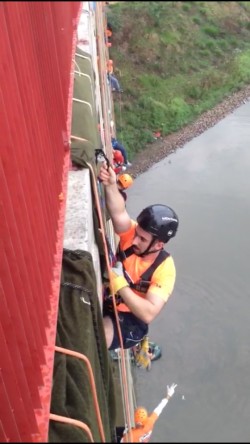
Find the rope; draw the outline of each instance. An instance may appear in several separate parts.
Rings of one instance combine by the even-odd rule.
[[[107,82],[107,61],[109,58],[108,49],[104,41],[105,35],[105,30],[107,25],[105,19],[105,11],[102,2],[96,2],[96,34],[98,53],[98,61],[99,75],[101,80],[100,85],[102,104],[104,127],[104,140],[105,138],[104,148],[108,147],[108,157],[112,160],[112,152],[110,128],[110,114],[111,110],[107,111],[107,104],[112,103],[111,98],[111,92]],[[129,406],[128,385],[125,362],[125,358],[122,338],[118,315],[115,298],[115,296],[112,292],[112,298],[115,316],[121,347],[120,351],[121,353],[121,390],[124,398],[125,410],[124,408],[125,421],[129,431],[129,435],[131,435],[130,431],[131,429],[131,414]],[[89,163],[88,165],[91,172],[97,211],[100,225],[100,231],[103,241],[106,265],[110,281],[112,271],[110,266],[108,250],[106,241],[104,225],[103,223],[96,178],[91,165]]]
[[[124,350],[123,345],[123,341],[119,321],[118,313],[116,305],[115,295],[113,291],[111,291],[112,298],[115,316],[121,347],[121,363],[122,375],[121,373],[122,379],[122,390],[124,390],[125,406],[125,411],[127,415],[128,421],[127,420],[129,430],[131,429],[131,425],[130,416],[131,413],[129,408],[128,389],[128,385],[126,371]],[[102,214],[100,206],[99,195],[97,187],[95,175],[91,164],[87,163],[92,175],[95,200],[99,221],[100,227],[100,231],[102,236],[106,263],[109,278],[110,282],[112,278],[112,271],[110,266],[108,249],[106,241],[104,225],[103,226]]]
[[[121,97],[121,93],[119,93],[119,117],[120,127],[121,129],[123,124],[122,117],[122,110]],[[123,136],[121,139],[122,144],[124,143]]]

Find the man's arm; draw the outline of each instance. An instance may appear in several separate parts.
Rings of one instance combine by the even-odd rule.
[[[147,324],[151,323],[156,317],[158,315],[165,304],[165,301],[158,296],[153,294],[152,292],[148,291],[145,299],[139,296],[129,287],[124,287],[119,290],[119,294],[123,299],[125,303],[129,308],[134,315]]]
[[[138,296],[129,286],[128,280],[124,277],[124,270],[121,262],[119,260],[112,269],[113,274],[111,282],[114,293],[119,293],[122,298],[133,314],[144,322],[148,324],[152,322],[160,312],[164,306],[172,292],[175,280],[175,267],[172,258],[168,258],[169,264],[155,274],[155,276],[145,296],[145,297]]]
[[[99,178],[102,182],[104,186],[105,192],[106,204],[113,223],[114,229],[117,234],[128,231],[131,226],[131,222],[130,217],[127,212],[124,200],[117,186],[117,180],[116,175],[112,167],[107,168],[106,162],[104,162],[100,169]]]
[[[146,294],[145,298],[137,295],[129,286],[127,279],[125,278],[122,264],[119,260],[112,269],[113,277],[112,275],[111,285],[112,291],[116,294],[118,293],[122,298],[124,302],[129,308],[134,315],[144,322],[148,324],[157,316],[163,307],[167,299],[167,297],[165,300],[152,290],[148,290]]]
[[[169,400],[173,395],[176,387],[178,385],[173,383],[170,387],[168,385],[167,388],[167,396],[164,398],[162,400],[159,404],[154,410],[153,413],[155,413],[159,418],[159,414],[160,415],[167,404]]]

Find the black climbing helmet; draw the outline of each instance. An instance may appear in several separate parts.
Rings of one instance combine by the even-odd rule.
[[[137,221],[140,227],[147,232],[148,232],[157,238],[161,241],[165,243],[171,238],[175,236],[178,228],[179,222],[178,217],[174,211],[170,207],[163,205],[159,204],[155,204],[144,208],[137,218]]]

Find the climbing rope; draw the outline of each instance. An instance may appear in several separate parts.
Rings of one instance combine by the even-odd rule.
[[[101,2],[96,2],[96,19],[97,39],[99,63],[99,73],[101,80],[100,84],[102,101],[102,107],[104,123],[104,149],[108,148],[107,153],[107,158],[112,159],[112,152],[110,126],[111,110],[106,109],[110,102],[111,92],[107,82],[107,60],[109,59],[108,50],[104,42],[104,36],[107,24],[105,20],[105,16],[102,3]],[[121,348],[120,347],[121,359],[121,372],[120,374],[122,395],[124,400],[124,412],[125,422],[129,430],[131,429],[131,414],[129,402],[129,397],[128,380],[125,361],[125,357],[121,332],[116,304],[115,295],[112,293],[111,295]],[[100,231],[102,236],[104,248],[106,265],[109,279],[110,281],[112,279],[109,253],[106,240],[106,231],[103,223],[96,180],[91,164],[88,164],[93,178],[94,192],[100,227]]]
[[[129,430],[131,427],[131,423],[130,419],[131,415],[129,407],[128,386],[127,374],[126,373],[125,358],[123,344],[117,308],[116,305],[116,298],[114,293],[111,288],[111,294],[113,305],[114,312],[117,325],[118,332],[121,348],[121,388],[123,392],[125,401],[125,410],[128,418]],[[97,187],[95,174],[91,164],[87,163],[91,173],[95,200],[97,212],[99,220],[100,228],[99,230],[101,234],[104,248],[105,260],[109,281],[111,281],[112,277],[112,269],[110,265],[109,252],[106,240],[106,231],[104,227],[101,210],[98,191]]]

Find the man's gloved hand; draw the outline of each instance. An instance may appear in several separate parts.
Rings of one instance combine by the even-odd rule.
[[[176,386],[177,388],[177,384],[173,383],[170,387],[167,385],[167,397],[168,399],[173,396],[173,395],[175,391]]]
[[[110,284],[112,289],[114,293],[115,294],[124,287],[129,286],[129,284],[124,276],[123,270],[123,266],[121,262],[119,260],[112,269],[112,276]]]

